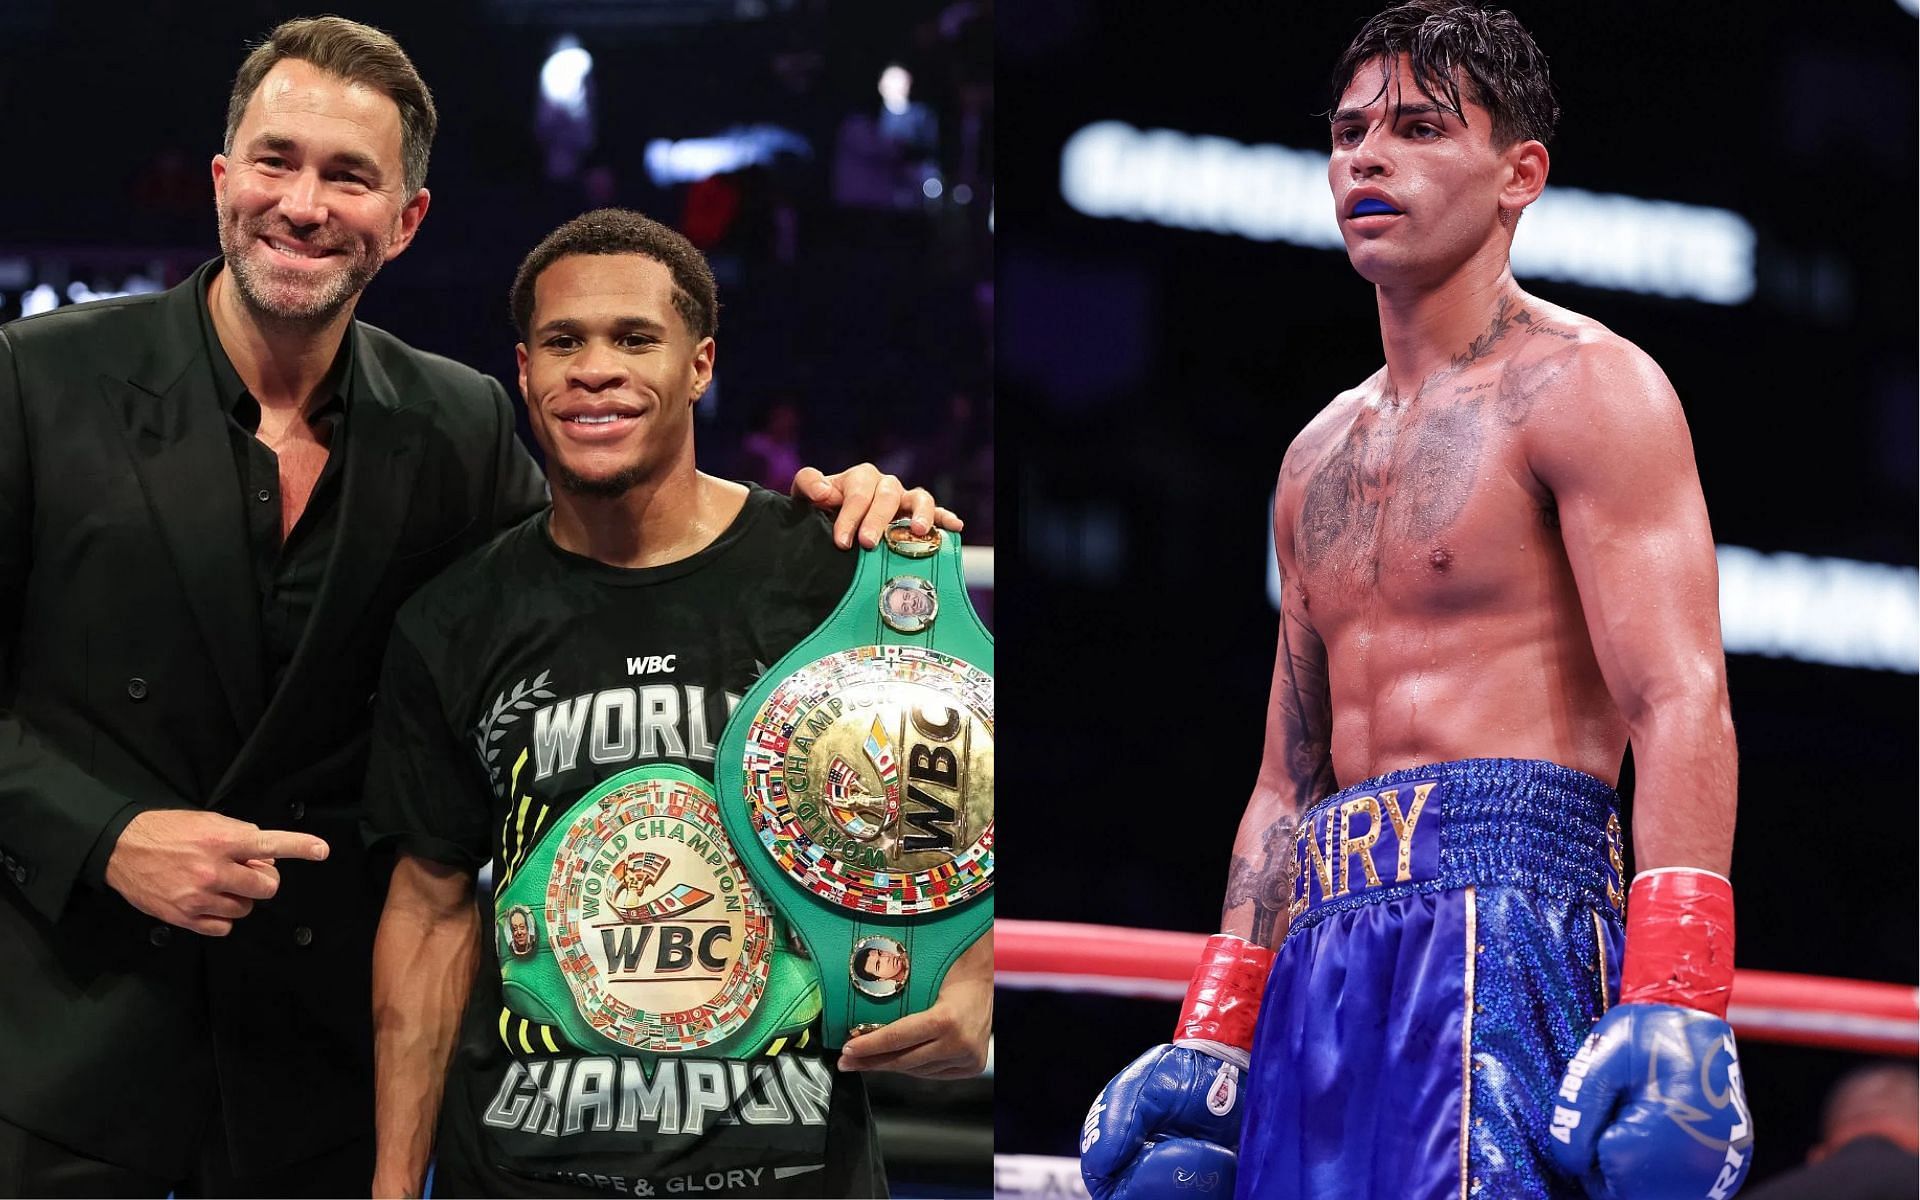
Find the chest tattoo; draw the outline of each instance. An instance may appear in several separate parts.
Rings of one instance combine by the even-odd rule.
[[[1306,482],[1297,534],[1302,565],[1315,574],[1367,585],[1378,582],[1382,546],[1425,547],[1441,538],[1457,522],[1480,481],[1482,463],[1491,435],[1524,424],[1538,397],[1566,371],[1576,350],[1572,335],[1503,298],[1487,330],[1447,366],[1423,381],[1411,401],[1360,413],[1342,438],[1326,449]],[[1568,343],[1543,356],[1517,355],[1498,367],[1498,375],[1466,383],[1465,378],[1515,335],[1545,334]],[[1452,553],[1440,547],[1427,556],[1436,571],[1452,566]]]

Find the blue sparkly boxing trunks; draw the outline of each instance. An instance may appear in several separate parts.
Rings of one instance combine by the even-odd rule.
[[[1618,991],[1622,892],[1618,796],[1600,780],[1553,763],[1479,758],[1399,771],[1349,787],[1313,806],[1299,824],[1291,925],[1268,982],[1253,1045],[1235,1195],[1269,1200],[1395,1200],[1583,1197],[1580,1185],[1555,1170],[1548,1147],[1551,1099],[1565,1064]]]

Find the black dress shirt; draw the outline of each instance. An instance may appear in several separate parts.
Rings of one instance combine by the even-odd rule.
[[[282,543],[283,505],[277,455],[257,438],[261,409],[238,375],[215,332],[204,293],[200,296],[203,330],[221,407],[226,414],[262,619],[260,657],[265,695],[270,701],[280,687],[312,613],[337,534],[341,474],[350,438],[348,413],[351,405],[351,337],[345,337],[321,389],[322,399],[307,416],[319,440],[329,448],[328,459],[297,523]]]

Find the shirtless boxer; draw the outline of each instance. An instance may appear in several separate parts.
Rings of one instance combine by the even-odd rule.
[[[1326,407],[1293,442],[1282,463],[1274,517],[1283,606],[1262,766],[1236,840],[1220,935],[1210,941],[1171,1045],[1151,1050],[1108,1085],[1083,1127],[1082,1167],[1096,1198],[1226,1193],[1264,1197],[1732,1196],[1751,1163],[1751,1131],[1725,1008],[1732,975],[1731,849],[1737,767],[1720,644],[1713,542],[1680,402],[1656,364],[1616,333],[1517,288],[1508,260],[1516,225],[1545,185],[1556,108],[1543,55],[1511,14],[1437,0],[1413,0],[1371,19],[1335,68],[1329,184],[1351,263],[1376,289],[1386,366]],[[1634,842],[1640,873],[1623,897],[1616,781],[1629,742],[1638,774]]]

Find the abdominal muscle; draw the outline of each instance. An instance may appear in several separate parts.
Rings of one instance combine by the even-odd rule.
[[[1384,605],[1325,630],[1332,706],[1332,761],[1337,782],[1342,788],[1394,770],[1465,758],[1527,758],[1551,761],[1616,785],[1627,740],[1626,726],[1604,685],[1575,596],[1543,596],[1455,613],[1381,611]]]

